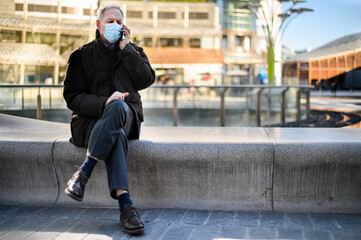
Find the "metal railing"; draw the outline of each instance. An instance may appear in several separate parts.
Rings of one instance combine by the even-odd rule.
[[[179,90],[183,88],[188,89],[208,88],[209,89],[216,90],[220,96],[220,126],[225,126],[226,111],[225,104],[225,97],[228,90],[233,89],[256,90],[256,105],[255,109],[256,115],[256,125],[261,127],[261,98],[262,92],[266,89],[277,89],[281,90],[280,98],[281,102],[280,109],[280,122],[285,124],[286,116],[286,102],[287,104],[286,93],[291,89],[296,89],[296,119],[298,122],[301,118],[301,95],[305,93],[306,105],[306,113],[307,119],[310,115],[310,91],[315,87],[307,85],[283,85],[279,86],[257,85],[154,85],[150,88],[167,89],[173,89],[173,126],[178,126],[178,96]],[[25,104],[24,89],[31,88],[38,88],[37,101],[37,118],[42,119],[42,100],[41,89],[49,88],[48,99],[50,110],[52,107],[52,88],[62,88],[64,87],[61,85],[30,84],[26,85],[2,84],[4,85],[0,85],[0,89],[13,88],[20,89],[21,93],[21,109],[25,110]],[[267,99],[270,105],[270,98]],[[15,91],[14,93],[14,102],[15,100]]]

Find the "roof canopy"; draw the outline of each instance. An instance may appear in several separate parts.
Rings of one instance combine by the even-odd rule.
[[[348,53],[356,50],[361,49],[361,33],[355,33],[357,34],[353,34],[345,36],[330,42],[312,51],[306,53],[302,53],[295,56],[287,60],[286,62],[306,62],[311,60],[315,60],[332,56],[332,55],[335,56]]]
[[[0,64],[17,64],[34,65],[53,66],[58,63],[60,65],[65,65],[66,61],[60,56],[58,56],[55,50],[49,46],[45,44],[32,44],[26,43],[28,44],[16,43],[0,43]]]
[[[162,48],[144,48],[145,51],[152,65],[153,64],[223,64],[224,60],[223,51],[219,49],[210,49],[188,48],[183,48],[166,47]]]

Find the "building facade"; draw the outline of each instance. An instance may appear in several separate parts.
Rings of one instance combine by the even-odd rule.
[[[96,11],[100,4],[112,2],[118,4],[124,12],[126,25],[132,30],[132,40],[144,47],[152,65],[156,70],[158,82],[170,84],[195,84],[199,85],[257,83],[253,76],[257,74],[257,69],[265,63],[265,52],[260,47],[263,43],[257,32],[256,19],[244,5],[245,1],[213,0],[202,2],[175,2],[104,0],[84,0],[80,1],[64,0],[0,0],[2,7],[0,11],[0,82],[24,84],[31,83],[48,83],[58,84],[62,82],[66,67],[66,61],[73,50],[84,43],[93,39],[95,31]]]
[[[96,0],[71,1],[67,0],[1,0],[0,21],[0,82],[5,83],[15,83],[19,84],[36,83],[52,83],[57,84],[61,82],[65,71],[67,58],[76,47],[94,37],[94,26],[96,17],[95,12],[98,4]]]
[[[331,87],[343,89],[361,89],[361,33],[357,33],[342,37],[324,45],[312,51],[299,54],[289,59],[284,63],[283,70],[283,78],[293,78],[297,79],[299,84],[310,84],[322,89],[330,89]]]

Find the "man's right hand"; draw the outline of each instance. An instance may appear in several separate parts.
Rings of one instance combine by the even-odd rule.
[[[119,99],[124,101],[125,97],[129,96],[129,93],[128,92],[122,93],[118,91],[115,91],[107,100],[105,104],[105,106],[111,102],[112,101],[116,99]]]

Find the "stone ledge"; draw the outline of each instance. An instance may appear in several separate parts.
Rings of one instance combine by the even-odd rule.
[[[246,128],[196,127],[143,127],[140,140],[130,141],[128,159],[128,174],[131,193],[138,207],[145,208],[171,208],[239,210],[310,211],[325,212],[348,212],[361,211],[361,157],[359,153],[361,148],[361,129]],[[68,140],[70,133],[68,125],[20,118],[0,114],[0,159],[1,163],[0,178],[0,202],[5,203],[47,204],[97,206],[116,206],[117,202],[110,198],[108,189],[104,162],[99,163],[87,185],[84,201],[80,204],[66,196],[63,191],[69,178],[76,169],[75,165],[80,165],[85,155],[85,149],[73,146]],[[26,193],[26,199],[22,193]]]

